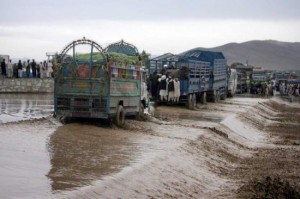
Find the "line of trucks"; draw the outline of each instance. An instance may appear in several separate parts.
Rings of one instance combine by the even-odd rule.
[[[140,57],[136,47],[124,42],[115,43],[103,48],[94,41],[83,38],[72,42],[65,47],[54,59],[55,86],[54,93],[54,115],[61,119],[77,117],[86,118],[98,118],[107,119],[115,122],[119,126],[123,126],[125,122],[125,116],[135,116],[138,118],[144,114],[144,109],[148,104],[148,98],[146,82],[147,78],[157,71],[150,72],[139,64],[128,64],[109,58],[109,53],[122,53],[127,55]],[[214,52],[195,50],[176,57],[175,63],[172,69],[167,69],[168,75],[173,75],[173,78],[178,78],[180,82],[180,92],[179,103],[185,103],[192,110],[200,100],[203,104],[207,101],[217,102],[221,99],[234,95],[236,88],[236,71],[228,69],[224,55],[220,52]],[[80,45],[89,45],[90,52],[83,58],[79,56],[76,50]]]

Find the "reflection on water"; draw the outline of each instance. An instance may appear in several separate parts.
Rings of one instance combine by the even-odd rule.
[[[129,165],[133,159],[136,152],[136,146],[130,142],[129,138],[123,134],[118,130],[101,128],[96,126],[79,124],[69,124],[59,128],[55,133],[51,135],[48,145],[48,150],[50,154],[50,159],[52,167],[47,176],[51,180],[52,190],[54,191],[69,190],[89,184],[94,180],[102,179],[101,177],[118,171],[125,166]]]
[[[53,94],[0,94],[0,123],[4,123],[35,118],[40,118],[45,116],[50,115],[53,110]]]

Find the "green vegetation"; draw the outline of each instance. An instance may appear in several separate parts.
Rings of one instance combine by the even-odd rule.
[[[108,57],[110,61],[121,63],[124,63],[125,65],[129,64],[134,65],[139,65],[140,61],[139,60],[139,56],[128,56],[124,54],[112,52],[113,53],[108,53]],[[78,54],[76,55],[76,59],[81,60],[90,60],[90,54],[88,53],[86,54]],[[93,54],[93,60],[99,60],[103,59],[103,55],[102,54],[98,52]]]

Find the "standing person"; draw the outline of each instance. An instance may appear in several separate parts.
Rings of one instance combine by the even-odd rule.
[[[162,76],[159,80],[159,90],[160,100],[163,102],[167,100],[167,84],[166,75],[162,75]]]
[[[30,60],[27,60],[26,71],[26,77],[29,78],[30,76],[30,71],[31,69],[30,64]]]
[[[13,77],[13,66],[12,62],[11,64],[12,60],[9,60],[9,63],[7,65],[7,76],[11,78]]]
[[[36,63],[34,59],[33,59],[31,64],[32,70],[32,77],[35,78],[37,77],[36,70]]]
[[[21,61],[22,60],[19,60],[18,65],[18,78],[22,78],[23,67]]]
[[[151,79],[151,89],[150,87],[152,99],[153,100],[155,101],[158,100],[158,84],[159,86],[158,80],[158,76],[156,72],[154,72]]]
[[[178,103],[179,102],[180,92],[180,82],[177,77],[176,79],[175,77],[174,84],[174,101]]]
[[[174,81],[171,76],[169,76],[168,85],[167,83],[168,87],[168,101],[174,102],[174,92],[175,90],[174,85]]]
[[[13,78],[17,78],[18,76],[18,65],[17,64],[13,64]]]
[[[53,66],[51,61],[49,59],[47,66],[47,77],[52,77],[53,70],[52,66]]]
[[[37,78],[41,78],[41,64],[37,64],[36,73],[37,71]],[[41,63],[42,63],[42,62],[41,61]]]
[[[1,63],[1,72],[3,73],[1,73],[3,77],[6,77],[6,68],[5,59],[3,59]]]
[[[47,64],[45,60],[42,65],[42,72],[41,77],[43,78],[47,77]]]

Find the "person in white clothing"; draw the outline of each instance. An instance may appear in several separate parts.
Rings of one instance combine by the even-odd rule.
[[[174,84],[174,100],[175,102],[179,102],[180,92],[180,82],[177,77],[176,79],[175,77]]]
[[[162,76],[159,80],[159,90],[160,100],[162,101],[166,101],[167,99],[167,84],[166,75],[162,75]]]
[[[22,78],[23,68],[23,64],[22,66],[21,60],[19,60],[18,65],[18,78]]]
[[[53,68],[51,67],[53,66],[51,61],[49,59],[47,66],[47,77],[52,77]]]
[[[168,80],[167,89],[168,87],[168,101],[171,102],[169,101],[173,102],[174,100],[174,81],[171,76],[170,76]]]
[[[13,63],[12,65],[11,61],[10,59],[7,65],[7,77],[10,77],[10,79],[13,75]]]

